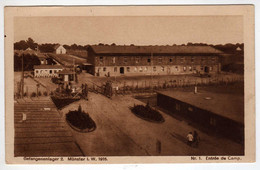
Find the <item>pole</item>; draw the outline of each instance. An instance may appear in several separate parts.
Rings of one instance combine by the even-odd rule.
[[[21,94],[22,92],[21,96],[23,99],[24,91],[24,54],[22,54],[22,71],[21,84]]]
[[[76,75],[75,77],[75,59],[73,57],[73,81],[76,82],[75,79]]]
[[[153,52],[151,52],[151,68],[152,66],[151,70],[151,74],[152,86],[152,93],[153,91]]]

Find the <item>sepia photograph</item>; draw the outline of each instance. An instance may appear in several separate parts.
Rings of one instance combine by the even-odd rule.
[[[219,12],[214,15],[211,7],[202,6],[192,7],[196,14],[192,15],[191,7],[136,7],[58,7],[5,7],[5,18],[11,17],[10,29],[5,28],[5,33],[8,39],[4,44],[9,57],[5,56],[6,78],[12,85],[7,85],[6,100],[9,107],[6,111],[6,154],[19,162],[39,163],[92,163],[149,162],[157,158],[157,162],[203,162],[207,161],[250,162],[254,161],[254,115],[254,101],[247,98],[254,95],[254,59],[252,32],[252,17],[253,6],[243,6],[223,7],[223,14]],[[242,10],[242,14],[236,13],[236,7]],[[160,11],[169,11],[168,15],[162,15]],[[174,14],[171,9],[177,9],[178,13]],[[231,11],[235,12],[228,15],[224,11]],[[153,12],[153,8],[158,8],[158,12]],[[147,9],[147,13],[138,12]],[[75,11],[83,12],[75,14]],[[199,15],[195,11],[201,11]]]

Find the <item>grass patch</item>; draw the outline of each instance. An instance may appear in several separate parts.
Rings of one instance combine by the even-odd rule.
[[[88,113],[85,113],[85,112],[81,110],[81,106],[79,106],[79,109],[74,111],[69,111],[66,115],[66,119],[70,126],[75,130],[82,132],[90,132],[95,130],[96,129],[96,125],[94,121],[91,118]]]
[[[130,109],[136,116],[148,121],[156,122],[161,123],[165,121],[162,115],[156,110],[155,110],[149,106],[149,104],[148,102],[146,106],[140,105],[135,105],[135,106],[130,108]]]

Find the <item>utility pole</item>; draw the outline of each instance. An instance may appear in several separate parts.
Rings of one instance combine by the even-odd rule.
[[[22,69],[21,82],[21,94],[22,92],[21,97],[22,98],[23,98],[24,92],[24,54],[22,54]]]
[[[151,65],[152,69],[151,67],[151,72],[152,86],[152,92],[153,90],[153,52],[151,50]]]
[[[76,79],[75,72],[75,59],[73,57],[73,81],[76,82],[75,77]]]

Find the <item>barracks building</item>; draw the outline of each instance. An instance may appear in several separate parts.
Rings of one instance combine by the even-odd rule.
[[[136,46],[132,45],[128,46],[106,45],[94,45],[88,47],[88,64],[85,69],[90,73],[96,76],[108,76],[131,75],[167,75],[190,74],[198,73],[203,74],[215,74],[221,71],[220,60],[219,58],[222,52],[212,47],[208,46],[140,46]]]

